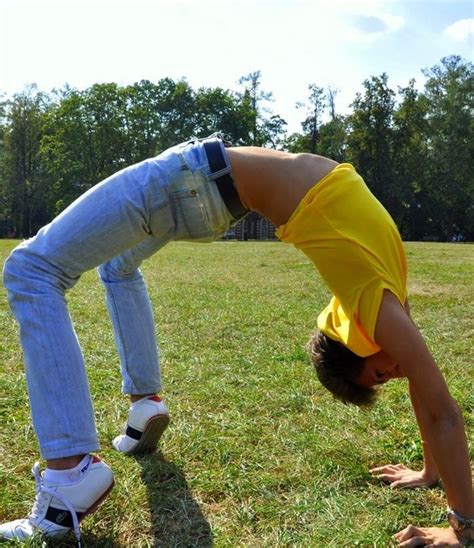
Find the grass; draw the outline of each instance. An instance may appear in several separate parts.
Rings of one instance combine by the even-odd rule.
[[[165,397],[172,414],[172,422],[162,441],[160,454],[135,459],[116,454],[110,444],[127,414],[128,401],[120,392],[119,366],[101,289],[94,272],[87,273],[69,295],[70,310],[85,354],[104,458],[116,472],[116,487],[100,511],[82,522],[83,546],[236,547],[318,547],[389,546],[391,536],[410,521],[421,525],[444,524],[446,502],[441,488],[429,490],[389,490],[370,477],[367,469],[378,464],[400,461],[419,468],[422,456],[404,380],[389,383],[372,413],[338,404],[319,385],[303,350],[318,313],[330,296],[306,258],[289,246],[278,243],[217,243],[208,245],[172,243],[143,266],[159,329]],[[412,314],[421,328],[464,413],[468,430],[472,435],[473,383],[473,310],[474,246],[453,244],[410,243],[406,245],[411,268],[410,285]],[[17,329],[2,292],[0,304],[0,521],[26,516],[35,490],[29,472],[38,452],[32,429]],[[0,244],[1,263],[16,242],[3,240]],[[56,545],[74,544],[73,538]]]

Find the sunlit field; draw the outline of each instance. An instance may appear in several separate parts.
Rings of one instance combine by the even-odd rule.
[[[282,243],[219,242],[211,244],[171,244],[143,266],[155,313],[161,350],[164,396],[171,412],[171,423],[156,454],[134,459],[114,452],[111,443],[125,419],[129,402],[121,393],[118,359],[97,273],[89,271],[69,294],[70,309],[85,356],[102,447],[101,457],[116,471],[116,487],[99,511],[82,522],[83,546],[235,547],[317,547],[390,546],[392,535],[410,522],[422,525],[445,524],[446,501],[441,487],[428,490],[390,490],[371,477],[368,468],[390,462],[421,467],[421,450],[417,429],[411,411],[405,380],[389,382],[372,411],[363,411],[338,403],[319,385],[304,348],[329,293],[305,256]],[[471,439],[473,430],[474,247],[466,244],[408,243],[410,301],[413,314],[463,411]],[[18,333],[3,291],[0,297],[0,520],[27,516],[35,491],[29,470],[39,455],[31,423]],[[16,242],[0,241],[1,263]],[[66,541],[49,545],[75,545],[73,535]],[[28,545],[42,546],[39,538]]]

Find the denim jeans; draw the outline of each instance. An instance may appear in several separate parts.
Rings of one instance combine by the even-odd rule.
[[[73,287],[84,272],[98,266],[100,277],[105,287],[107,305],[120,358],[124,392],[130,394],[153,393],[161,389],[159,361],[152,310],[145,283],[139,270],[140,264],[171,240],[212,241],[221,236],[235,220],[228,211],[213,180],[202,142],[192,141],[171,148],[158,156],[122,170],[87,191],[33,238],[21,243],[11,254],[4,265],[4,283],[11,308],[19,324],[33,421],[43,459],[54,459],[98,450],[99,446],[83,357],[67,308],[65,292]],[[223,143],[219,141],[225,158]]]

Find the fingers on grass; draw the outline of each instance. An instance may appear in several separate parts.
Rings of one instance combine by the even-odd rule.
[[[388,483],[392,485],[394,483],[407,482],[411,481],[406,478],[405,479],[401,478],[400,477],[398,473],[394,471],[394,472],[389,473],[377,474],[372,475],[377,479],[378,479],[383,482]]]
[[[378,474],[374,476],[375,478],[380,480],[384,482],[391,483],[397,479],[392,476],[394,475],[386,474]]]
[[[400,531],[394,535],[394,538],[399,541],[403,541],[411,538],[418,535],[422,534],[422,531],[416,527],[410,524],[404,529]]]
[[[418,528],[412,525],[410,525],[404,529],[393,536],[401,546],[407,547],[426,546],[431,544],[431,539],[427,538],[423,529]]]
[[[398,464],[392,465],[394,464],[388,464],[390,465],[386,465],[378,467],[373,468],[369,470],[372,473],[382,472],[391,471],[398,471],[407,468],[402,464]]]
[[[401,480],[397,480],[390,483],[390,487],[391,489],[404,488],[410,488],[419,487],[425,484],[418,481],[415,481],[407,479],[403,479]]]

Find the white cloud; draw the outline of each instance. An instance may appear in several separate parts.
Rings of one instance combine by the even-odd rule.
[[[386,13],[382,13],[378,15],[379,19],[385,23],[386,27],[386,32],[394,32],[399,30],[405,25],[405,21],[403,17]]]
[[[462,19],[457,21],[444,29],[443,34],[447,37],[456,42],[463,42],[471,38],[474,33],[474,17],[469,19]]]
[[[298,21],[300,28],[307,27],[313,38],[326,46],[328,41],[332,42],[336,36],[338,43],[351,44],[370,44],[387,35],[394,33],[404,27],[406,22],[403,16],[399,15],[400,8],[396,0],[291,0],[287,0],[288,4],[292,3],[300,15]]]
[[[345,28],[343,36],[348,42],[365,43],[371,43],[387,35],[395,32],[401,29],[405,25],[405,21],[403,17],[373,10],[372,13],[356,14],[345,19],[343,24]]]

